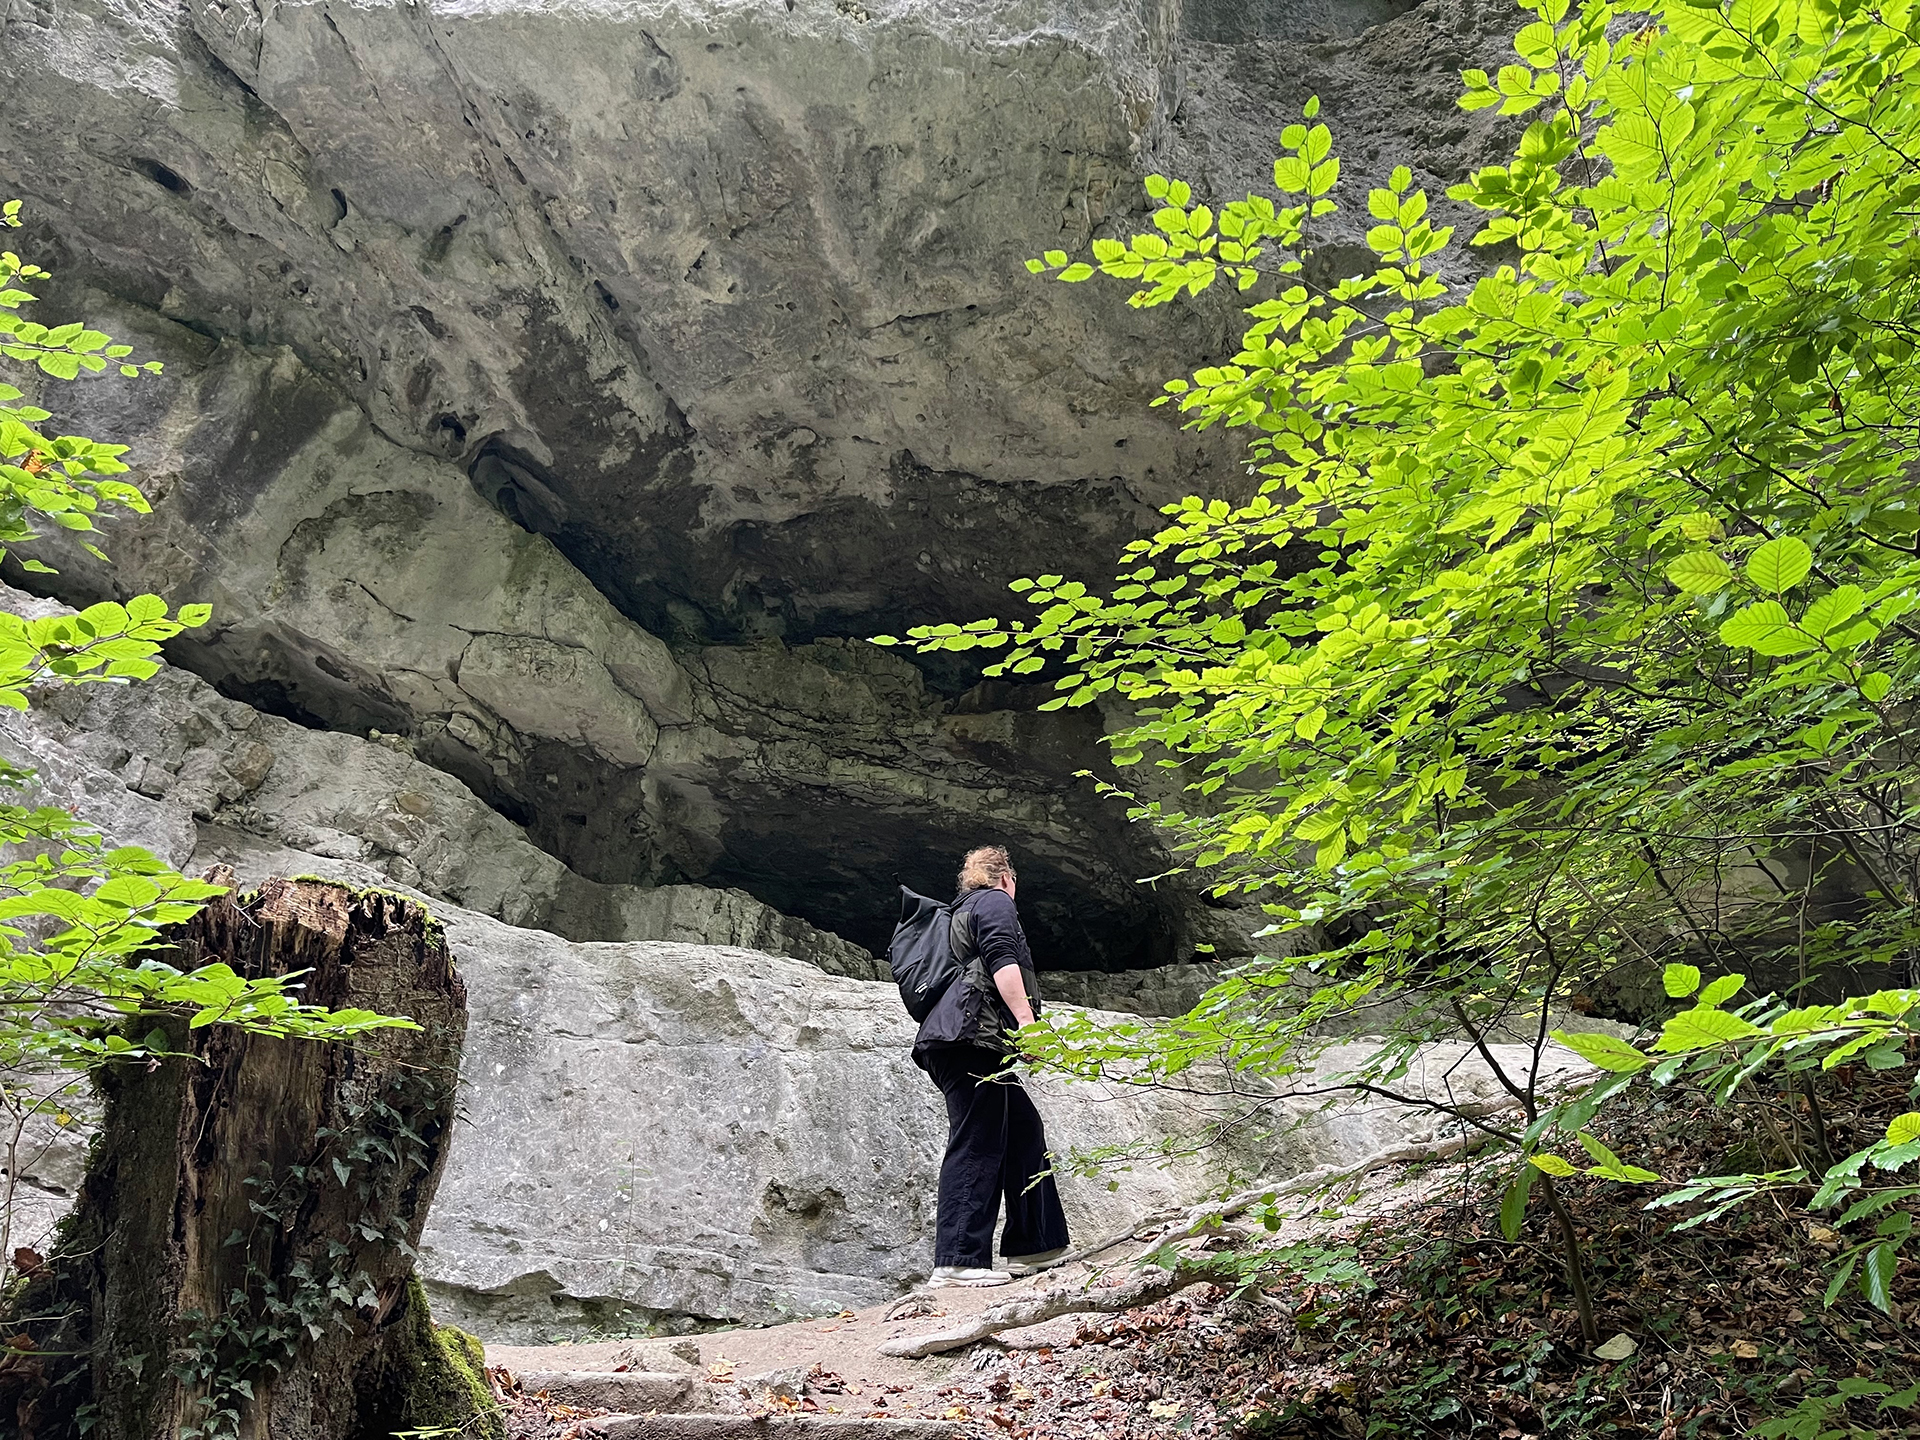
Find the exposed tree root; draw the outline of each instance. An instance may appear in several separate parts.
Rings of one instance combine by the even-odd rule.
[[[915,1359],[964,1348],[1003,1331],[1027,1327],[1069,1314],[1120,1312],[1153,1303],[1212,1276],[1198,1264],[1177,1263],[1171,1271],[1153,1267],[1121,1285],[1094,1291],[1083,1281],[1059,1285],[1031,1296],[993,1306],[961,1324],[931,1334],[888,1341],[879,1346],[880,1354]],[[1172,1241],[1196,1236],[1274,1196],[1312,1192],[1360,1178],[1387,1165],[1451,1158],[1481,1148],[1491,1137],[1478,1130],[1461,1135],[1382,1150],[1352,1166],[1324,1166],[1280,1181],[1239,1192],[1222,1204],[1152,1214],[1120,1233],[1061,1259],[1061,1265],[1089,1258],[1132,1238]]]
[[[883,1343],[878,1349],[882,1355],[917,1358],[964,1348],[999,1332],[1029,1326],[1072,1313],[1123,1311],[1152,1303],[1209,1278],[1196,1267],[1181,1265],[1170,1271],[1158,1269],[1145,1271],[1120,1286],[1095,1292],[1079,1284],[1058,1286],[1033,1296],[995,1306],[953,1328],[918,1337],[907,1337]]]

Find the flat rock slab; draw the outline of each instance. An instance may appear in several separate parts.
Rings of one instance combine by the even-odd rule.
[[[440,906],[474,1016],[461,1062],[470,1123],[458,1130],[440,1194],[421,1243],[423,1271],[436,1314],[493,1342],[537,1341],[602,1325],[638,1328],[664,1315],[762,1320],[831,1315],[889,1302],[927,1274],[946,1119],[938,1093],[910,1059],[914,1030],[892,985],[826,975],[812,965],[742,949],[657,942],[582,944]],[[1310,1123],[1249,1145],[1130,1174],[1122,1189],[1066,1172],[1059,1186],[1075,1235],[1090,1239],[1127,1229],[1144,1213],[1193,1203],[1220,1187],[1230,1170],[1290,1173],[1392,1141],[1399,1131],[1346,1117],[1330,1127],[1311,1112],[1317,1098],[1287,1117]],[[1044,1081],[1030,1085],[1060,1152],[1202,1131],[1238,1107],[1153,1091]]]
[[[524,1393],[545,1395],[575,1407],[624,1413],[698,1411],[708,1408],[710,1386],[690,1371],[673,1373],[638,1371],[620,1372],[523,1370],[515,1374]]]
[[[965,1433],[959,1424],[934,1420],[880,1419],[802,1414],[757,1416],[713,1414],[709,1415],[654,1415],[609,1417],[582,1423],[582,1433],[606,1440],[814,1440],[858,1440],[867,1436],[877,1440],[958,1440]]]

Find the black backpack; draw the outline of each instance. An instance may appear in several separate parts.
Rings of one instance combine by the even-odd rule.
[[[888,958],[904,1007],[916,1022],[924,1021],[958,975],[961,968],[951,948],[951,924],[954,905],[919,894],[902,885],[901,891],[901,916],[890,941]]]

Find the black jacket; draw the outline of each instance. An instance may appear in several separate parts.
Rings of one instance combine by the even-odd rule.
[[[917,1060],[929,1047],[972,1046],[1006,1053],[1010,1048],[1005,1033],[1016,1028],[1014,1017],[998,992],[992,976],[1012,964],[1019,967],[1025,992],[1036,1017],[1041,1012],[1039,989],[1030,951],[1013,899],[999,888],[974,890],[960,899],[952,919],[952,941],[960,972],[921,1025],[913,1048]]]

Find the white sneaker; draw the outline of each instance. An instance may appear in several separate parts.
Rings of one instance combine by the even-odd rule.
[[[1023,1256],[1005,1258],[1003,1263],[1007,1271],[1016,1277],[1028,1276],[1049,1268],[1061,1261],[1068,1253],[1068,1247],[1063,1246],[1051,1250]]]
[[[980,1267],[939,1266],[933,1270],[928,1282],[928,1289],[951,1286],[989,1287],[1010,1284],[1014,1277],[1009,1271]]]

